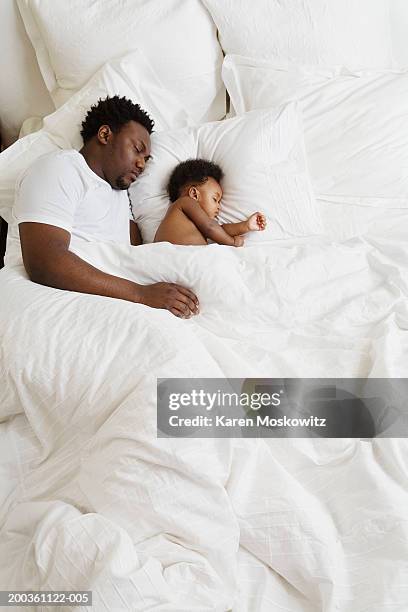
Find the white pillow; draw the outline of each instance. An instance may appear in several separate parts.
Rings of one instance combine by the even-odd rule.
[[[131,54],[105,65],[87,84],[59,109],[44,119],[42,129],[19,140],[0,154],[0,215],[9,223],[11,219],[11,211],[14,201],[14,189],[17,178],[23,172],[40,156],[59,148],[81,148],[83,143],[80,134],[81,123],[90,107],[100,98],[117,94],[131,99],[147,111],[155,121],[155,131],[166,130],[187,125],[192,121],[181,107],[178,100],[162,86],[142,53],[136,50]]]
[[[224,63],[223,76],[236,112],[243,113],[249,110],[271,107],[296,100],[300,101],[303,112],[306,150],[314,189],[319,196],[337,198],[341,201],[348,199],[352,204],[408,207],[408,72],[368,72],[352,73],[343,69],[319,69],[315,67],[285,65],[235,56],[227,56]]]
[[[225,53],[245,55],[258,58],[265,58],[329,66],[340,64],[350,67],[381,68],[390,67],[392,62],[389,9],[389,0],[255,0],[203,0],[218,27],[221,44]]]
[[[43,122],[43,129],[54,137],[55,141],[63,148],[81,148],[83,143],[80,134],[81,124],[89,108],[101,98],[114,95],[124,96],[139,104],[155,121],[154,131],[160,131],[185,126],[193,122],[176,97],[164,87],[141,51],[137,50],[130,54],[106,64],[101,70],[97,72],[81,90],[75,94],[59,109],[54,113],[46,117]]]
[[[249,113],[243,116],[219,122],[208,123],[199,127],[153,134],[152,141],[152,159],[142,176],[130,188],[133,214],[140,227],[144,242],[152,242],[158,226],[164,216],[169,204],[166,188],[170,174],[178,163],[189,158],[204,158],[219,164],[224,172],[221,214],[222,222],[236,222],[244,220],[252,213],[259,210],[265,213],[268,219],[268,225],[265,231],[247,233],[247,243],[296,236],[301,236],[321,233],[322,229],[306,166],[302,130],[301,117],[294,103],[278,109]]]
[[[138,48],[143,51],[166,88],[178,97],[196,122],[220,119],[225,115],[225,91],[221,79],[222,52],[218,42],[214,23],[199,0],[105,0],[97,2],[93,0],[74,0],[54,2],[39,0],[18,0],[18,5],[28,34],[34,47],[42,75],[57,108],[76,92],[105,62]]]

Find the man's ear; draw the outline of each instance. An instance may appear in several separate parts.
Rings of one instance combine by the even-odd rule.
[[[200,198],[200,194],[198,189],[194,186],[190,186],[189,190],[188,191],[188,195],[189,197],[198,201]]]
[[[110,141],[112,136],[112,132],[109,126],[107,125],[103,125],[99,128],[97,136],[98,140],[101,144],[106,144]]]

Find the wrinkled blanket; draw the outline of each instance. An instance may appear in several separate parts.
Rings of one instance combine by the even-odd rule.
[[[8,560],[0,569],[0,589],[92,589],[95,610],[220,611],[276,610],[341,612],[407,610],[408,599],[403,572],[407,556],[407,446],[404,440],[340,440],[156,439],[156,377],[264,377],[407,376],[408,364],[408,221],[399,218],[365,236],[338,243],[322,238],[282,241],[239,249],[224,246],[188,247],[159,244],[131,247],[86,242],[76,253],[102,270],[144,283],[166,280],[189,286],[200,297],[201,314],[189,320],[180,320],[167,312],[112,299],[57,290],[30,283],[21,265],[9,266],[0,272],[0,329],[1,337],[0,442],[7,458],[0,502],[0,558]]]

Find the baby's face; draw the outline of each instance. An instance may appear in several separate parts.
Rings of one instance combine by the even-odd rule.
[[[221,198],[222,198],[222,189],[219,183],[211,177],[209,177],[206,182],[196,187],[199,193],[199,203],[202,208],[210,218],[216,218],[219,214]]]

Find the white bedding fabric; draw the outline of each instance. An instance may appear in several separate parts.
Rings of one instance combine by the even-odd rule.
[[[261,232],[250,232],[245,235],[246,244],[296,236],[308,236],[322,233],[322,228],[307,166],[303,134],[302,116],[297,104],[289,104],[281,107],[247,113],[241,116],[219,122],[211,122],[200,126],[168,131],[152,135],[152,160],[148,163],[142,176],[130,186],[129,193],[134,217],[141,231],[143,243],[153,242],[155,234],[169,206],[167,186],[171,173],[180,162],[193,158],[207,159],[219,164],[225,174],[222,180],[223,194],[220,213],[220,223],[232,223],[245,220],[256,211],[264,213],[267,220],[267,228]]]
[[[133,247],[88,242],[75,247],[80,256],[105,271],[141,282],[174,281],[192,288],[200,298],[201,315],[181,321],[169,313],[118,300],[57,290],[30,283],[21,265],[16,225],[10,227],[6,268],[0,271],[0,372],[0,446],[3,458],[0,468],[0,560],[0,589],[92,589],[96,612],[142,611],[169,612],[276,612],[407,612],[408,600],[406,584],[408,477],[407,440],[156,439],[156,377],[406,377],[408,368],[408,211],[396,206],[396,195],[384,189],[381,201],[364,207],[354,191],[346,201],[339,191],[319,195],[318,204],[327,235],[276,240],[239,249],[224,246],[186,247],[165,243]],[[244,53],[258,50],[268,58],[272,43],[281,60],[297,59],[326,65],[335,62],[388,67],[392,59],[385,0],[333,0],[337,35],[333,35],[327,0],[293,1],[292,19],[281,8],[290,4],[268,0],[277,29],[251,26],[260,13],[245,1],[205,0],[210,9],[231,8],[219,17],[229,27],[220,35],[226,51]],[[171,1],[172,28],[186,26],[186,37],[160,35],[160,29],[144,26],[142,39],[155,51],[153,66],[163,81],[185,95],[199,117],[220,111],[219,50],[209,16],[200,9],[203,28],[192,17],[199,3]],[[74,24],[61,18],[65,3],[51,14],[42,0],[19,0],[48,85],[58,104],[83,84],[104,61],[103,53],[119,55],[139,45],[127,12],[121,14],[123,38],[114,38],[120,49],[111,49],[108,37],[120,21],[103,21],[104,38],[86,38],[88,67],[80,45],[73,45]],[[54,134],[33,134],[2,156],[5,182],[0,185],[0,209],[10,213],[16,171],[42,153],[57,146],[56,136],[73,135],[81,92],[72,103],[52,116]],[[71,19],[90,23],[95,2],[87,0],[88,12],[71,10]],[[141,0],[147,23],[155,22],[149,8],[160,3]],[[394,108],[406,112],[404,100],[396,94]],[[110,0],[106,6],[126,7],[129,1]],[[237,167],[248,151],[237,153]],[[399,139],[402,132],[391,128],[391,136]],[[387,163],[384,176],[396,168]],[[344,106],[335,104],[341,118]]]
[[[225,90],[222,84],[220,70],[222,59],[222,51],[217,39],[216,27],[200,0],[128,0],[73,0],[54,3],[51,11],[48,3],[41,0],[16,0],[26,29],[34,48],[42,75],[56,107],[66,102],[103,64],[138,48],[146,55],[160,79],[169,91],[179,96],[184,106],[196,122],[208,121],[221,119],[225,113]]]
[[[390,68],[393,62],[392,39],[398,35],[391,27],[390,13],[398,19],[399,12],[403,13],[407,9],[400,6],[393,12],[391,7],[396,0],[256,0],[256,4],[250,0],[203,0],[217,25],[221,45],[225,54],[251,55],[252,57],[313,64],[325,66],[345,65],[349,68]]]
[[[232,440],[156,439],[155,378],[178,376],[355,376],[407,376],[408,362],[408,215],[402,210],[374,222],[368,233],[338,244],[319,237],[269,243],[240,249],[220,246],[184,247],[164,243],[137,247],[115,246],[108,243],[84,243],[76,253],[102,269],[143,282],[172,280],[193,288],[201,300],[201,314],[190,320],[179,320],[167,312],[112,299],[66,292],[32,284],[18,265],[1,270],[0,328],[4,383],[0,391],[0,405],[7,420],[0,428],[11,465],[2,467],[12,476],[9,489],[2,489],[0,557],[9,561],[0,571],[0,588],[53,589],[67,587],[93,590],[96,610],[156,610],[177,612],[199,610],[267,611],[282,608],[292,612],[406,611],[408,600],[403,574],[408,551],[406,511],[408,501],[406,440]]]
[[[315,193],[368,206],[385,206],[406,208],[408,204],[408,71],[388,72],[359,71],[355,73],[340,67],[331,69],[266,61],[231,55],[224,58],[223,75],[234,108],[239,114],[256,109],[273,107],[296,100],[303,113],[304,134],[308,163]]]

